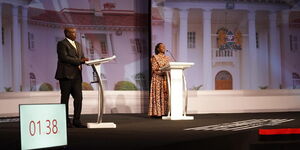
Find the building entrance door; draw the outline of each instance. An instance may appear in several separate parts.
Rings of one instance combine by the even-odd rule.
[[[222,71],[218,72],[215,78],[215,89],[218,90],[231,90],[233,89],[232,82],[232,75],[227,71]]]

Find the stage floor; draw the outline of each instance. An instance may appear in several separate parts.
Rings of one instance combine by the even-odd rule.
[[[267,129],[272,128],[300,128],[300,112],[288,112],[284,113],[264,113],[230,114],[220,114],[192,115],[196,119],[192,121],[169,121],[156,118],[150,118],[145,114],[110,114],[104,115],[103,122],[115,122],[118,128],[112,129],[90,129],[68,128],[68,145],[67,149],[73,150],[94,149],[150,149],[156,150],[173,149],[183,149],[212,150],[216,149],[225,150],[256,150],[260,149],[285,150],[299,149],[300,145],[300,140],[294,139],[290,139],[271,141],[261,141],[258,134],[258,129],[261,128]],[[2,118],[0,120],[0,138],[1,144],[0,149],[20,149],[20,138],[18,118]],[[82,119],[84,123],[91,122],[96,122],[97,115],[83,115]],[[9,119],[13,122],[8,122]]]

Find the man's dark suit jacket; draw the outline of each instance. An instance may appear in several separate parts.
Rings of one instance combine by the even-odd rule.
[[[80,65],[84,63],[85,62],[80,60],[83,58],[84,58],[84,53],[83,55],[82,49],[79,43],[75,41],[75,42],[77,49],[74,48],[70,42],[66,39],[63,40],[58,42],[57,47],[58,59],[57,68],[56,72],[55,79],[59,80],[62,79],[74,79],[78,77],[80,75],[81,78],[81,71],[79,68]]]

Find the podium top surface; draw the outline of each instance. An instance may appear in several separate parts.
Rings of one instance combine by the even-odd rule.
[[[160,68],[160,70],[164,70],[177,69],[185,69],[190,67],[194,65],[194,63],[192,62],[171,62],[170,61],[169,66],[167,66]]]
[[[87,61],[84,63],[87,65],[95,65],[99,64],[106,63],[116,58],[115,54],[114,56],[102,59],[98,59]]]

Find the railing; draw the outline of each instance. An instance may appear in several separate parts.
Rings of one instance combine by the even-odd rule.
[[[233,51],[231,50],[215,50],[215,57],[233,57]]]
[[[235,62],[239,60],[239,53],[238,51],[230,50],[224,50],[214,49],[213,52],[213,62]]]

